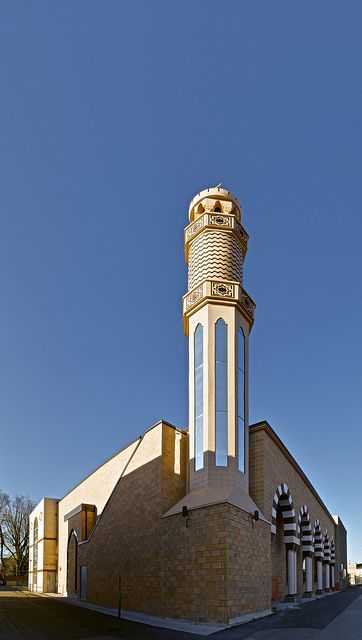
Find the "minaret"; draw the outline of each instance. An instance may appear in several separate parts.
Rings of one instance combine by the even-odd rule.
[[[189,208],[189,224],[185,230],[185,256],[188,267],[188,292],[183,298],[183,311],[184,331],[189,340],[189,492],[182,501],[189,509],[220,502],[229,502],[252,513],[257,508],[249,495],[248,381],[249,373],[249,337],[254,318],[255,304],[243,287],[243,265],[247,251],[248,235],[241,223],[241,209],[238,200],[231,192],[219,187],[203,190],[193,198]],[[166,515],[178,512],[181,503],[177,503]]]

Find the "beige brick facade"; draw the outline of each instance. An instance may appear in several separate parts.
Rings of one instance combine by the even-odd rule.
[[[163,519],[162,514],[186,493],[186,435],[165,424],[154,427],[151,440],[155,445],[162,437],[162,455],[138,466],[135,458],[132,472],[124,475],[115,488],[94,531],[87,542],[79,544],[78,572],[80,564],[88,566],[87,601],[117,609],[120,600],[123,609],[143,612],[154,615],[205,621],[213,620],[224,623],[244,613],[268,609],[270,605],[270,526],[264,522],[253,523],[251,516],[228,504],[217,504],[190,511],[188,526],[180,513]],[[74,528],[80,537],[81,519],[76,515],[69,520],[69,532]],[[183,461],[180,467],[175,456],[180,438]],[[139,451],[139,461],[143,463],[144,455],[141,444]],[[70,573],[72,585],[75,577],[73,569]]]
[[[80,566],[87,566],[87,601],[108,607],[141,612],[153,615],[230,624],[241,616],[270,609],[272,597],[283,598],[287,593],[286,566],[286,548],[283,538],[283,523],[278,514],[277,534],[271,535],[270,523],[275,489],[282,481],[289,485],[297,515],[301,506],[307,504],[313,521],[318,518],[323,529],[328,529],[331,536],[335,535],[335,522],[303,472],[266,422],[250,428],[250,493],[260,512],[261,518],[256,521],[253,515],[227,502],[191,509],[187,523],[181,512],[164,518],[165,513],[188,492],[188,434],[162,422],[146,432],[136,445],[125,450],[123,471],[119,474],[100,514],[96,514],[94,504],[70,504],[70,493],[66,497],[67,505],[74,507],[65,515],[60,501],[59,513],[63,513],[63,522],[59,523],[60,531],[66,526],[62,581],[66,580],[68,595],[81,597]],[[303,557],[301,546],[298,551],[298,593],[304,592],[302,564]],[[74,497],[76,502],[80,494],[77,486]]]

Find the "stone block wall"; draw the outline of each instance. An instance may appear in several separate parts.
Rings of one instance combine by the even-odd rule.
[[[180,513],[163,519],[163,514],[186,494],[186,436],[164,424],[154,429],[147,444],[148,451],[162,450],[162,454],[155,457],[145,455],[141,444],[134,458],[132,468],[118,482],[89,539],[79,545],[78,572],[80,565],[88,565],[87,601],[109,607],[142,612],[155,615],[204,621],[215,621],[223,623],[246,613],[270,608],[270,526],[261,520],[254,524],[250,515],[226,503],[208,506],[190,511],[188,523]],[[69,521],[69,527],[81,526],[75,520]],[[162,438],[162,447],[154,447],[158,438]]]
[[[125,472],[116,485],[88,540],[79,545],[79,563],[88,566],[87,600],[115,609],[121,600],[122,609],[142,611],[146,613],[162,615],[162,597],[165,566],[164,551],[162,542],[164,522],[162,518],[163,513],[186,493],[186,435],[165,424],[161,423],[147,432],[132,458]]]
[[[269,523],[262,518],[255,522],[250,514],[225,502],[190,510],[188,521],[179,513],[166,517],[162,517],[172,506],[183,499],[187,491],[187,435],[165,423],[160,423],[145,434],[131,456],[88,539],[80,542],[78,548],[77,574],[78,596],[80,587],[79,573],[81,564],[87,566],[87,601],[111,608],[143,612],[153,615],[229,624],[245,614],[269,610],[272,596],[280,598],[287,594],[286,571],[286,552],[283,537],[283,522],[279,515],[276,535],[271,535]],[[291,492],[297,516],[302,505],[307,504],[312,521],[319,517],[322,528],[334,535],[334,521],[306,477],[277,437],[266,428],[251,429],[250,445],[250,493],[263,515],[270,518],[275,490],[283,482],[287,483]],[[70,516],[67,525],[68,533],[74,528],[82,540],[82,513]],[[302,552],[298,552],[298,591],[303,593]],[[75,565],[74,549],[70,550],[70,563]],[[70,567],[70,582],[74,584],[74,576]]]
[[[270,525],[262,520],[255,522],[251,515],[228,504],[227,554],[228,622],[240,616],[257,611],[264,611],[270,608],[271,596],[271,586]]]
[[[227,542],[228,520],[228,505],[220,504],[191,511],[187,529],[182,515],[175,515],[162,520],[161,525],[163,533],[162,540],[164,576],[163,587],[163,615],[200,621],[217,621],[225,623],[227,618],[227,600],[228,596],[227,579]]]

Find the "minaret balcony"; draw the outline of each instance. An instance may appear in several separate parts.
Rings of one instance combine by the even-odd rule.
[[[203,306],[208,303],[237,306],[250,323],[250,328],[252,327],[254,320],[256,305],[249,295],[238,282],[226,280],[207,279],[183,296],[183,318],[185,335],[188,335],[188,320],[190,316]]]

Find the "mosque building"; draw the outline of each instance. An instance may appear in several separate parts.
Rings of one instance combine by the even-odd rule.
[[[346,531],[339,517],[332,515],[302,469],[266,420],[249,426],[249,346],[256,305],[243,286],[243,267],[248,245],[248,235],[242,224],[240,203],[232,193],[220,187],[203,190],[192,200],[189,210],[189,223],[185,230],[185,256],[188,267],[188,290],[183,299],[184,330],[189,342],[189,426],[186,431],[161,420],[90,474],[61,499],[43,498],[30,516],[29,589],[40,592],[55,592],[112,609],[196,621],[211,621],[231,625],[250,617],[269,614],[274,600],[292,600],[341,589],[346,569]]]

